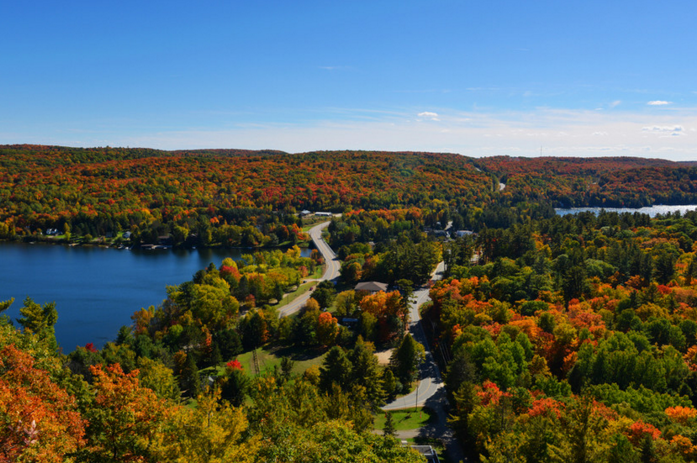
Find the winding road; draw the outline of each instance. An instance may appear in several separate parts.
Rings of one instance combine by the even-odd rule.
[[[410,305],[410,324],[409,329],[413,337],[425,347],[425,360],[420,367],[420,381],[415,391],[397,399],[381,408],[385,410],[394,410],[426,405],[435,411],[438,417],[438,422],[418,430],[402,432],[401,438],[420,436],[431,436],[442,440],[451,459],[456,462],[467,461],[457,440],[447,424],[447,399],[439,369],[433,357],[420,319],[419,308],[422,304],[430,300],[428,287],[421,287],[413,293],[413,300]],[[339,277],[340,271],[340,263],[335,254],[322,237],[323,230],[331,223],[327,221],[317,225],[310,229],[309,233],[316,247],[322,255],[326,265],[324,274],[318,281],[333,280]],[[313,291],[309,291],[304,294],[279,310],[281,317],[287,316],[299,311],[311,296]],[[444,263],[440,262],[432,275],[432,280],[442,280],[444,269]]]
[[[334,280],[340,275],[340,264],[334,252],[322,237],[322,231],[329,226],[330,222],[328,221],[318,224],[309,230],[309,234],[315,245],[322,255],[325,261],[325,271],[322,277],[316,281]],[[308,291],[290,303],[280,308],[279,313],[280,317],[284,317],[298,312],[303,305],[308,301],[312,294],[312,291]]]

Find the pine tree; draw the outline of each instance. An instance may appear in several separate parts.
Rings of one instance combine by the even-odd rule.
[[[383,436],[388,437],[388,436],[393,437],[397,436],[396,435],[396,429],[394,425],[393,418],[392,414],[389,412],[385,412],[386,420],[385,425],[383,431]]]
[[[186,358],[184,365],[180,374],[179,380],[182,393],[189,397],[197,397],[201,392],[201,382],[198,368],[194,360],[193,356],[189,354]]]

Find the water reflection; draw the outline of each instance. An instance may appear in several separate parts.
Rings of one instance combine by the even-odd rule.
[[[561,209],[563,208],[555,208],[555,212],[559,215],[564,215],[573,214],[581,212],[591,212],[598,214],[601,210],[605,210],[606,212],[629,213],[633,213],[638,212],[643,214],[647,214],[652,217],[661,214],[673,213],[679,211],[682,213],[689,211],[697,210],[697,205],[681,205],[677,206],[661,205],[657,205],[649,207],[635,208],[588,207]]]

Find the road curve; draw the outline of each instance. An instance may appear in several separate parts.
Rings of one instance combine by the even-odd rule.
[[[322,231],[329,226],[330,222],[328,221],[317,225],[309,230],[309,234],[314,244],[323,256],[325,263],[325,271],[322,277],[315,281],[334,280],[340,275],[340,263],[332,250],[322,237]],[[279,309],[279,316],[284,317],[297,312],[307,301],[311,296],[312,292],[308,291],[290,303],[284,306]]]

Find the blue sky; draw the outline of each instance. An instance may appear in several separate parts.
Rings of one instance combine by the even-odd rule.
[[[172,2],[77,2],[73,1],[1,2],[0,9],[0,144],[33,143],[79,146],[135,146],[168,149],[201,148],[279,149],[292,152],[326,149],[368,149],[454,152],[473,156],[504,155],[629,155],[697,161],[697,52],[696,3],[687,1],[439,1],[328,1]]]

